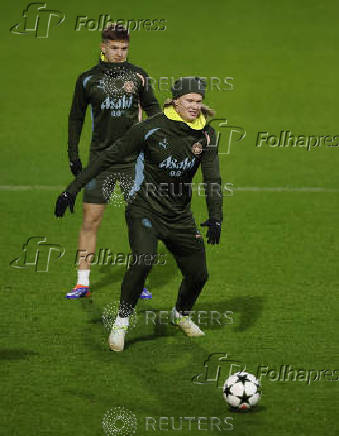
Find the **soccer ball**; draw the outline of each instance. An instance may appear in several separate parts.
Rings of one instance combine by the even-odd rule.
[[[260,383],[255,376],[249,373],[245,372],[239,372],[232,375],[225,381],[223,389],[223,393],[225,401],[229,404],[230,407],[234,409],[247,410],[255,406],[258,402],[260,398],[261,392]]]

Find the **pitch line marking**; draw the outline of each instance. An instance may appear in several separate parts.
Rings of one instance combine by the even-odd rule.
[[[339,192],[339,188],[312,187],[260,187],[251,186],[247,187],[232,187],[233,191],[246,192]],[[58,191],[62,191],[64,188],[64,186],[41,185],[0,185],[0,191],[27,191],[31,190]]]

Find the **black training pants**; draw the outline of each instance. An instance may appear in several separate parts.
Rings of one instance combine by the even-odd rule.
[[[174,223],[155,217],[150,213],[135,211],[130,206],[126,213],[126,222],[128,226],[129,241],[133,257],[131,264],[126,272],[122,283],[119,316],[124,317],[129,316],[134,308],[143,289],[145,281],[157,256],[157,242],[161,240],[174,257],[183,277],[179,290],[176,305],[177,311],[185,315],[191,310],[208,278],[204,242],[197,228],[192,216],[186,216],[181,220]]]

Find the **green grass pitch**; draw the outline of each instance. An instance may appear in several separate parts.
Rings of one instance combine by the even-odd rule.
[[[320,146],[311,148],[256,146],[258,132],[265,131],[278,136],[281,130],[289,130],[296,135],[338,135],[338,4],[332,1],[270,1],[159,2],[152,0],[123,2],[49,1],[46,7],[66,14],[63,23],[51,26],[48,38],[36,38],[33,32],[21,36],[8,30],[22,21],[26,3],[5,1],[2,5],[1,23],[2,59],[1,173],[0,186],[1,231],[0,326],[1,393],[0,398],[1,436],[104,436],[102,422],[107,411],[121,407],[136,419],[135,435],[214,435],[223,433],[238,436],[333,436],[339,434],[338,417],[339,382],[330,378],[339,378],[338,343],[339,236],[338,227],[338,179],[339,147]],[[93,297],[79,301],[66,301],[64,294],[74,284],[76,268],[74,262],[81,217],[81,198],[77,201],[76,214],[57,221],[52,214],[57,193],[71,180],[66,158],[67,118],[76,76],[97,61],[99,32],[86,30],[75,31],[76,16],[98,19],[100,14],[110,14],[112,18],[166,19],[165,31],[132,31],[129,61],[141,66],[155,78],[188,75],[228,78],[234,89],[209,91],[207,101],[229,125],[241,127],[247,133],[241,142],[232,141],[229,153],[220,157],[223,182],[232,184],[232,195],[225,196],[221,245],[206,248],[210,278],[194,309],[232,313],[220,324],[207,321],[205,337],[187,341],[183,334],[159,318],[154,324],[145,322],[147,310],[158,311],[172,309],[180,279],[173,258],[153,269],[147,283],[154,296],[152,301],[139,301],[137,326],[128,333],[126,350],[121,354],[109,352],[102,314],[107,305],[118,301],[125,265],[93,265],[91,278]],[[243,414],[228,411],[220,387],[229,365],[215,358],[225,355],[254,374],[262,366],[278,371],[284,364],[300,373],[296,380],[274,380],[267,375],[262,377],[262,399],[257,409]],[[48,272],[36,272],[35,267],[15,268],[9,264],[23,254],[23,244],[32,236],[47,237],[47,244],[58,244],[66,250],[59,260],[53,253]],[[129,253],[122,207],[108,206],[98,237],[98,247]],[[194,193],[192,206],[198,223],[206,219],[204,198]],[[90,137],[89,113],[81,140],[81,156],[86,159]],[[220,381],[206,380],[204,362],[215,353],[208,364],[209,376],[220,366]],[[211,418],[228,419],[231,425],[211,428]],[[320,380],[306,382],[310,370],[321,372]],[[162,103],[170,94],[157,86],[156,95]],[[155,431],[144,423],[148,416],[155,422]],[[124,435],[124,422],[117,423],[121,431],[106,434]],[[180,418],[194,417],[190,429],[187,421]],[[205,417],[198,429],[197,417]],[[162,244],[159,252],[167,254]]]

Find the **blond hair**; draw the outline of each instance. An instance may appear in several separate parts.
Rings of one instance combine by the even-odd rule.
[[[215,110],[206,105],[202,104],[201,107],[201,112],[206,118],[208,117],[212,117],[216,114]],[[164,108],[171,106],[173,106],[175,109],[174,99],[167,99],[164,103]]]

